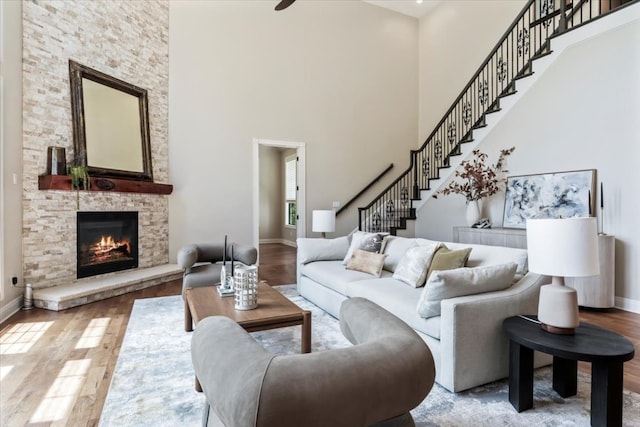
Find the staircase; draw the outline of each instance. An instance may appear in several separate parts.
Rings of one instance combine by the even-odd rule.
[[[639,0],[562,0],[530,0],[485,60],[420,148],[411,151],[409,167],[366,207],[359,208],[358,229],[362,231],[385,232],[395,235],[398,230],[406,229],[407,220],[416,220],[416,210],[451,178],[457,165],[479,145],[490,130],[531,86],[536,77],[542,74],[564,48],[577,41],[568,37],[556,38],[589,23],[602,21],[597,19],[635,3]]]

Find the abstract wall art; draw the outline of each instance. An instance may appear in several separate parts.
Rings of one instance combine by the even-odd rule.
[[[595,191],[596,169],[582,170],[507,177],[507,180],[503,221],[503,228],[526,228],[526,218],[564,218],[592,216],[595,211]]]

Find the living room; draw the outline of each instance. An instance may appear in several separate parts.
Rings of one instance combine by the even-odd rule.
[[[420,145],[525,2],[444,2],[420,20],[360,2],[300,1],[285,11],[275,13],[270,2],[148,2],[138,9],[107,3],[97,6],[80,2],[68,8],[41,3],[3,4],[3,183],[2,320],[19,306],[23,289],[11,285],[12,276],[35,287],[75,278],[62,262],[74,247],[59,236],[73,234],[74,224],[61,225],[59,219],[75,217],[75,192],[53,195],[37,189],[37,177],[46,171],[46,147],[64,144],[69,155],[73,152],[68,100],[68,60],[73,57],[88,66],[98,68],[149,89],[155,180],[175,186],[171,197],[115,198],[116,205],[143,206],[153,224],[145,231],[159,239],[147,244],[146,266],[175,261],[178,248],[195,241],[219,241],[226,233],[235,241],[256,244],[253,201],[252,154],[254,139],[303,142],[306,146],[306,230],[311,230],[310,212],[350,198],[390,161],[401,167],[408,165],[409,151]],[[616,307],[640,313],[640,273],[638,269],[640,204],[634,184],[640,181],[638,166],[638,66],[637,53],[638,22],[593,38],[566,51],[492,133],[481,148],[493,158],[501,148],[517,146],[508,163],[510,176],[596,168],[598,182],[604,182],[606,213],[602,230],[616,237]],[[425,203],[415,224],[415,235],[451,241],[452,227],[464,223],[464,199],[447,197]],[[354,207],[341,216],[334,236],[346,235],[357,226],[357,212]],[[504,199],[497,195],[485,208],[495,227],[501,225]],[[96,208],[94,196],[80,192],[81,208]],[[119,32],[108,29],[129,14],[136,17]],[[34,57],[23,60],[20,39]],[[60,242],[61,247],[42,249],[43,242]],[[33,119],[50,113],[45,125]],[[368,194],[373,197],[385,184],[381,183]],[[101,198],[101,205],[115,203]]]

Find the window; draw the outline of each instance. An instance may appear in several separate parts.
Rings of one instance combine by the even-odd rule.
[[[297,198],[297,156],[292,156],[285,159],[285,226],[296,226],[297,212],[296,206]]]

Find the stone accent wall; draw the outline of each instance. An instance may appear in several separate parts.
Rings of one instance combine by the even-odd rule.
[[[76,198],[79,194],[80,211],[134,210],[139,212],[139,267],[150,267],[168,263],[168,197],[160,195],[100,192],[38,191],[38,176],[46,172],[47,146],[65,146],[68,163],[74,157],[68,63],[70,59],[148,90],[151,149],[154,182],[168,183],[168,134],[169,6],[167,0],[125,1],[76,1],[27,1],[23,3],[23,244],[24,280],[39,288],[76,282]]]

